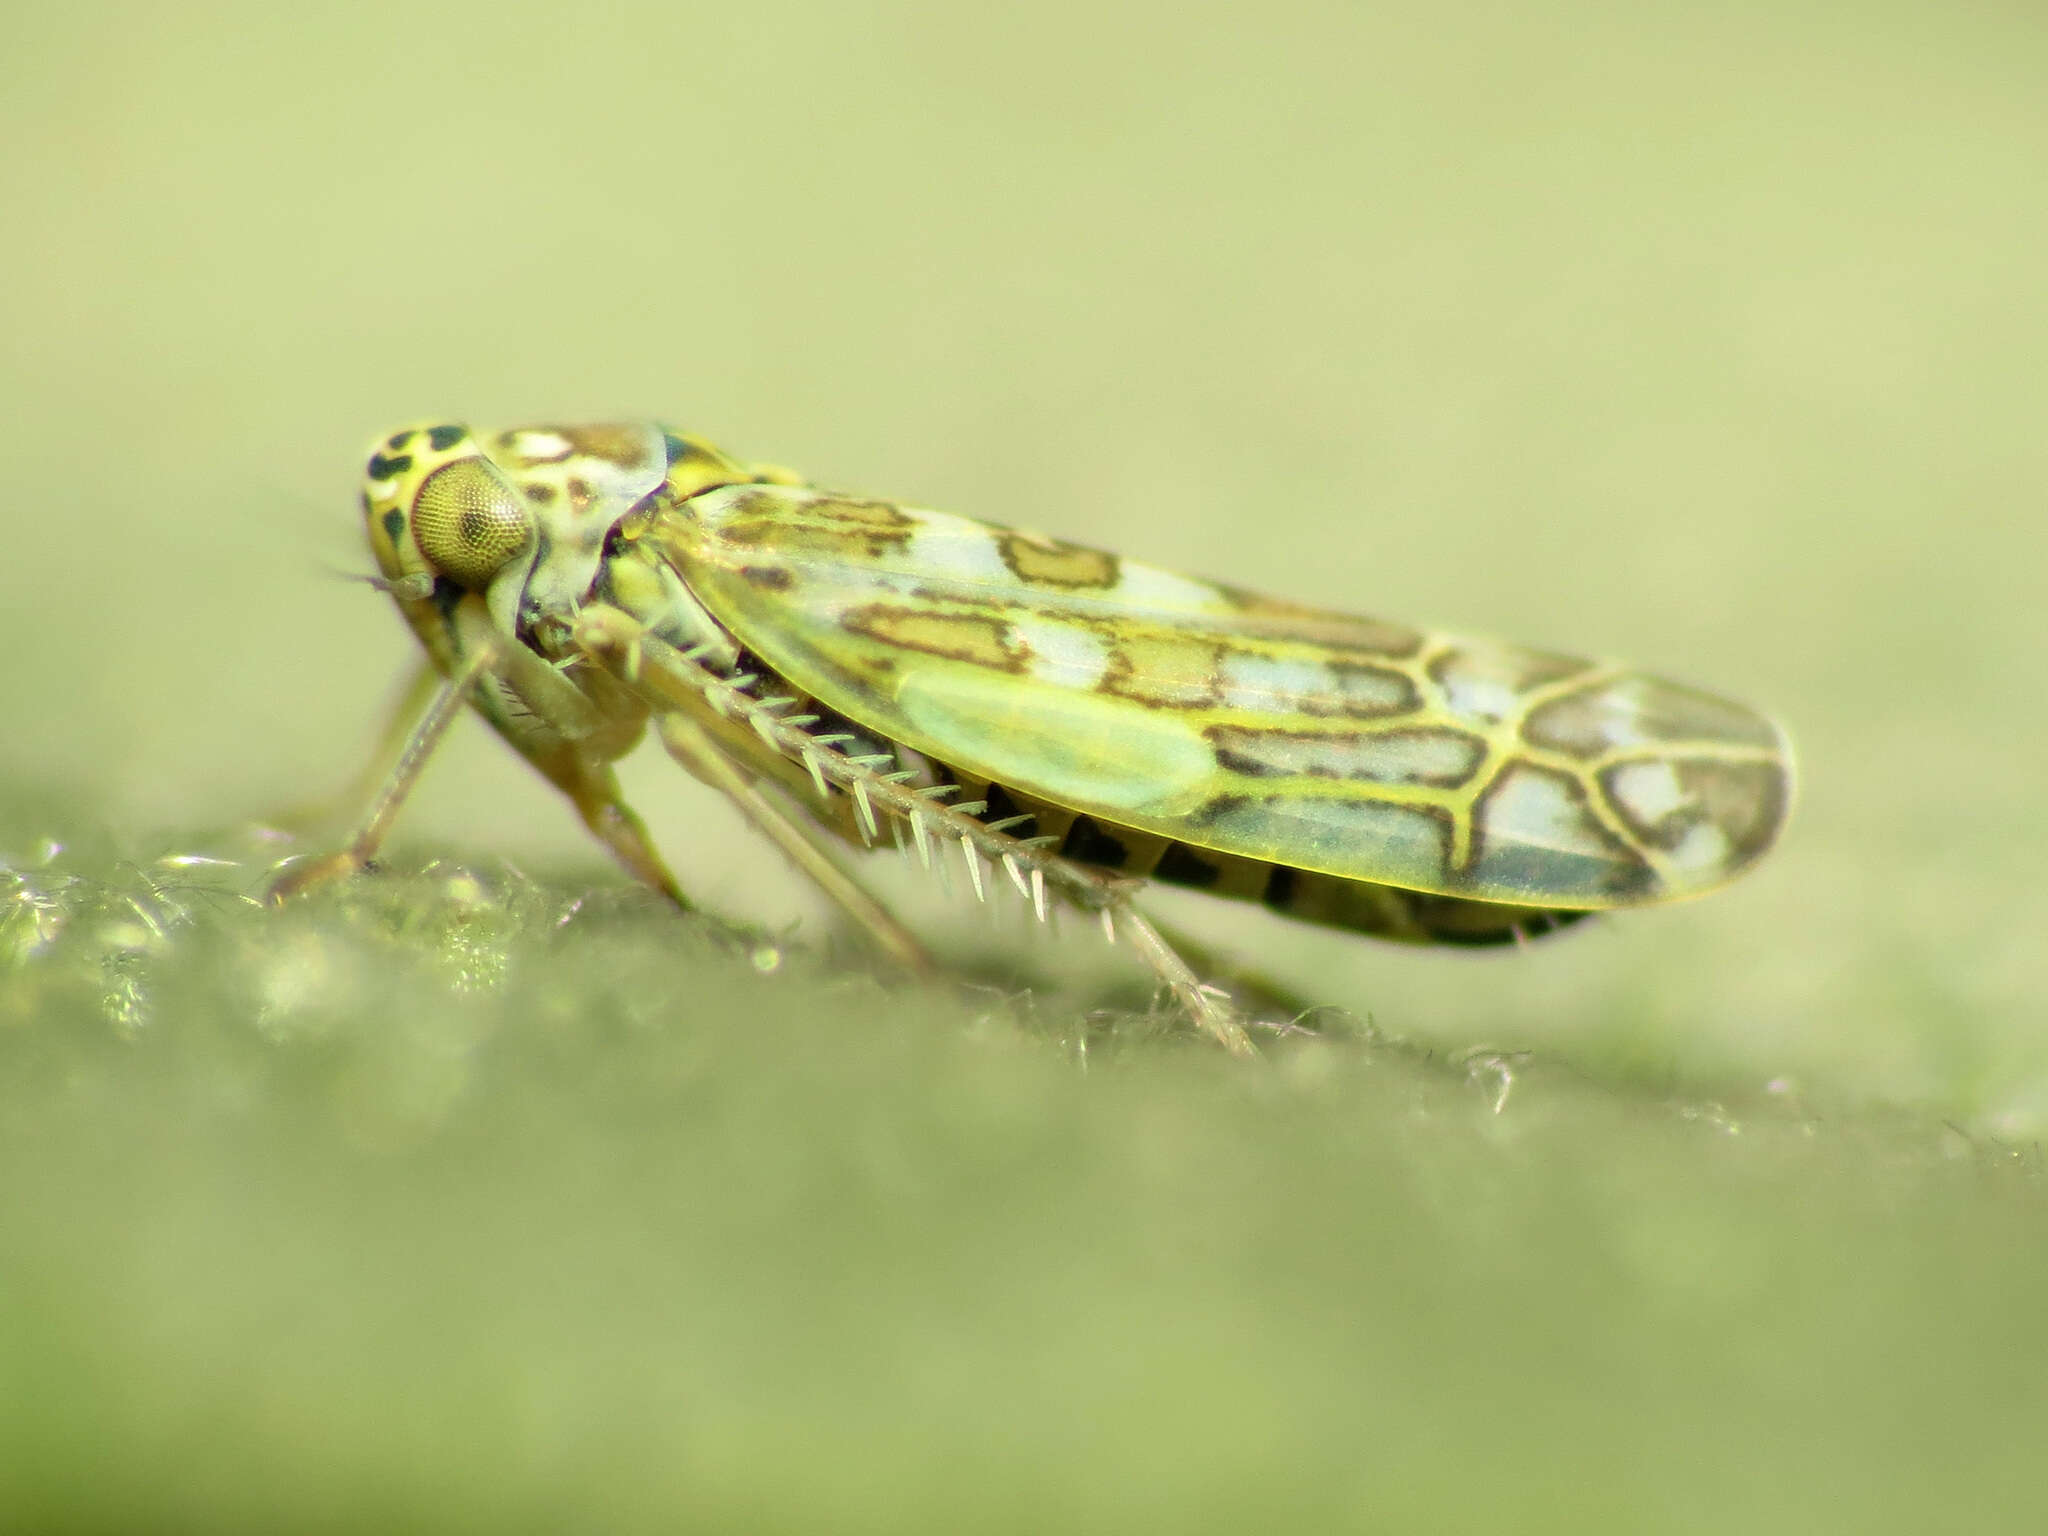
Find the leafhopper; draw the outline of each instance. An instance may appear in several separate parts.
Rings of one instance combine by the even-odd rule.
[[[343,852],[288,868],[272,888],[278,898],[368,862],[435,743],[466,702],[561,791],[626,869],[682,907],[689,902],[619,791],[611,765],[652,727],[675,760],[737,804],[889,957],[920,971],[931,965],[915,937],[841,868],[827,836],[858,847],[896,838],[931,861],[955,860],[977,896],[1012,883],[1041,918],[1054,900],[1097,914],[1108,936],[1127,940],[1198,1025],[1233,1052],[1252,1048],[1243,1020],[1221,990],[1205,985],[1131,901],[1146,879],[1262,904],[1292,918],[1400,941],[1481,946],[1543,934],[1593,912],[1694,896],[1728,881],[1768,850],[1788,816],[1793,779],[1789,742],[1772,722],[1742,705],[1624,667],[1300,606],[1031,532],[825,489],[653,423],[476,430],[448,423],[405,428],[379,443],[368,462],[363,504],[380,586],[391,595],[443,681],[372,808]]]

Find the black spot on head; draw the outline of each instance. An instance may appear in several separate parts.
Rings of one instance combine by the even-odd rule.
[[[382,528],[389,542],[395,547],[400,543],[405,527],[404,515],[397,509],[386,511],[381,520]]]
[[[407,430],[396,434],[387,439],[386,447],[393,452],[402,451],[417,433]]]
[[[785,591],[793,584],[794,578],[789,570],[780,566],[742,566],[739,574],[751,584],[768,591]]]
[[[402,454],[388,457],[380,453],[372,456],[366,468],[370,478],[380,480],[390,479],[411,469],[414,465],[411,456]]]
[[[433,604],[444,620],[451,620],[454,611],[464,597],[464,590],[459,584],[444,576],[436,575],[432,596]]]
[[[1128,861],[1128,851],[1124,842],[1106,833],[1091,817],[1077,816],[1058,849],[1062,855],[1078,862],[1120,870]]]
[[[428,432],[428,441],[436,452],[445,452],[467,437],[467,431],[463,427],[450,425],[432,427]]]
[[[1153,872],[1155,877],[1174,883],[1197,888],[1212,887],[1221,877],[1221,866],[1200,856],[1185,844],[1174,842],[1167,846]]]
[[[556,494],[555,489],[551,484],[543,481],[529,481],[521,483],[521,490],[526,499],[538,505],[546,505],[552,502]]]

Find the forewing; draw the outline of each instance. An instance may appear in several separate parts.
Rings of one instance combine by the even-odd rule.
[[[1774,725],[1738,704],[1617,667],[1302,608],[1086,548],[954,516],[792,487],[731,486],[692,498],[641,530],[710,612],[769,665],[836,712],[963,771],[1099,818],[1201,847],[1329,874],[1472,899],[1596,909],[1694,894],[1727,880],[1771,845],[1790,805],[1789,749]]]

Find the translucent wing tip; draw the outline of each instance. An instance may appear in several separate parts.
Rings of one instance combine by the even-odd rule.
[[[1774,722],[1760,721],[1770,744],[1718,752],[1676,753],[1668,759],[1618,763],[1599,774],[1602,794],[1639,851],[1654,882],[1636,900],[1675,900],[1703,894],[1731,881],[1761,859],[1777,843],[1789,821],[1796,796],[1795,754],[1789,736]]]

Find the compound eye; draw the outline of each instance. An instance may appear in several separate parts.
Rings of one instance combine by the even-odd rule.
[[[421,486],[413,502],[412,528],[421,552],[438,571],[468,589],[483,591],[494,576],[529,544],[532,530],[529,514],[514,492],[481,459],[464,457],[433,472]]]

